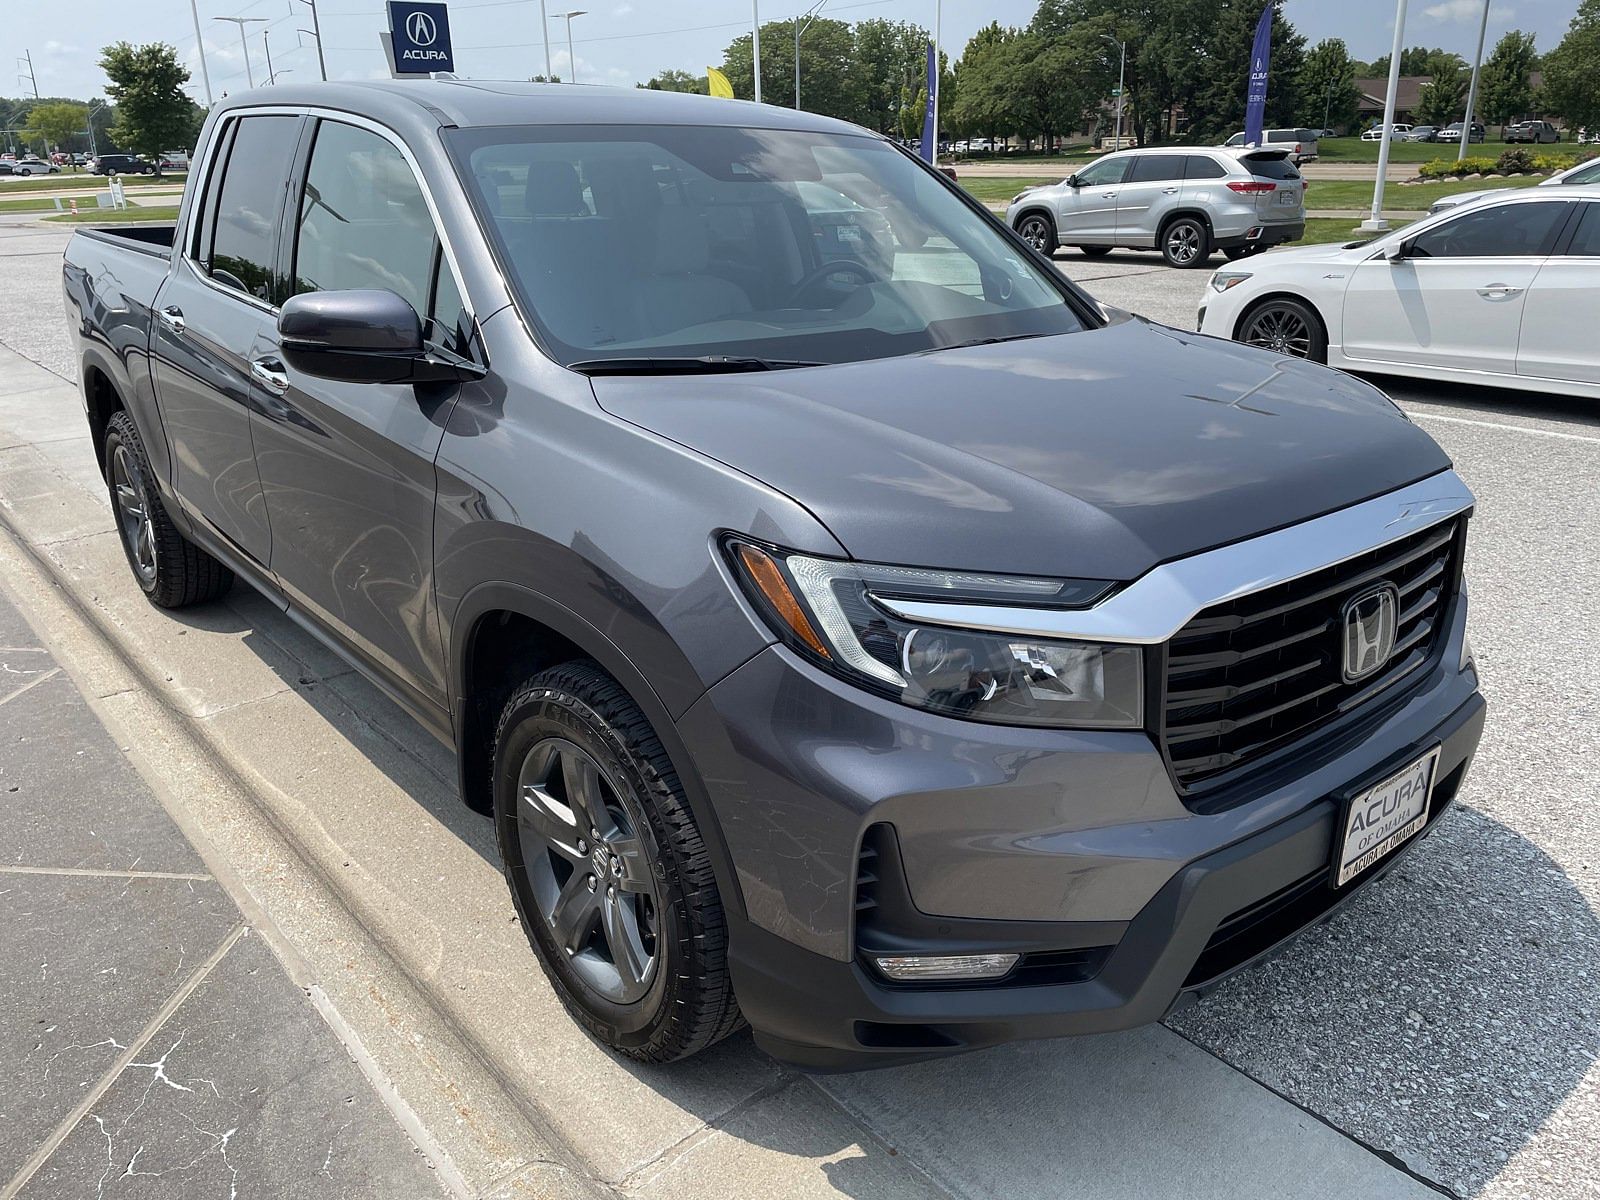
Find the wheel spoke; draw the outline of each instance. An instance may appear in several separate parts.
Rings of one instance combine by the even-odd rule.
[[[638,838],[630,836],[618,836],[610,839],[608,845],[622,865],[622,874],[614,880],[620,891],[638,894],[653,894],[653,882],[648,862],[642,845]]]
[[[558,942],[568,953],[574,953],[581,949],[594,930],[599,914],[603,893],[590,888],[590,875],[581,869],[574,869],[556,900],[550,916],[550,924]]]
[[[520,794],[518,808],[518,820],[524,831],[532,833],[547,846],[569,860],[585,866],[588,862],[587,854],[578,852],[577,843],[585,834],[559,811],[560,803],[539,785],[525,785]]]
[[[604,833],[611,827],[611,820],[604,803],[601,779],[597,766],[586,755],[564,750],[560,755],[560,764],[568,803],[578,820]]]
[[[607,897],[601,907],[602,926],[613,962],[623,982],[625,992],[631,992],[643,981],[649,966],[650,957],[644,948],[638,929],[636,916],[631,903],[618,894]]]

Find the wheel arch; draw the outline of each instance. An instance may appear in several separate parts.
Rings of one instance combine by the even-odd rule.
[[[128,411],[128,405],[108,372],[91,358],[84,366],[82,381],[83,393],[94,453],[103,478],[106,472],[104,441],[108,424],[117,411]]]
[[[1208,213],[1202,208],[1183,206],[1171,211],[1163,217],[1157,231],[1156,241],[1158,246],[1171,224],[1178,219],[1186,217],[1197,219],[1206,230],[1208,238],[1214,238],[1214,227]]]
[[[479,812],[493,812],[492,760],[494,732],[501,708],[514,689],[533,673],[577,657],[592,659],[623,688],[648,719],[673,766],[708,850],[724,904],[742,915],[745,909],[733,865],[712,805],[666,703],[643,673],[610,637],[569,608],[520,584],[486,581],[464,596],[453,620],[449,662],[451,701],[461,796],[468,806]]]
[[[1054,214],[1047,205],[1036,203],[1023,209],[1016,214],[1012,229],[1019,229],[1022,222],[1031,216],[1040,216],[1049,222],[1052,231],[1059,242],[1059,230]]]

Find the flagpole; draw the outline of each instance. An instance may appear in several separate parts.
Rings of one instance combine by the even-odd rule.
[[[1458,162],[1464,160],[1468,148],[1478,87],[1489,12],[1489,0],[1484,0],[1480,29],[1467,100],[1465,117],[1458,155]]]
[[[756,103],[760,103],[762,98],[761,87],[761,61],[760,38],[759,0],[752,0],[753,24],[753,42],[754,99]]]
[[[1371,216],[1359,226],[1362,232],[1379,233],[1386,232],[1390,227],[1381,214],[1395,112],[1402,53],[1407,0],[1397,0],[1395,27],[1385,105]]]
[[[933,48],[933,86],[929,99],[933,114],[932,127],[932,137],[933,145],[925,160],[931,165],[937,165],[937,160],[939,133],[939,103],[942,79],[940,55],[942,20],[942,0],[935,0],[935,22]]]

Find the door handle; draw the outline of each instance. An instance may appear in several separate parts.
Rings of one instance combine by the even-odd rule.
[[[1167,195],[1177,195],[1180,189],[1173,187],[1171,188],[1166,188],[1162,190],[1162,194]]]
[[[277,395],[281,395],[289,389],[289,377],[281,361],[276,356],[262,356],[251,361],[250,372],[252,377],[270,391]]]
[[[1525,289],[1521,287],[1498,283],[1492,283],[1476,289],[1479,295],[1487,299],[1504,299],[1521,293]]]
[[[1117,193],[1114,189],[1113,191],[1103,192],[1102,195],[1103,198],[1116,198]]]
[[[185,322],[181,309],[174,305],[170,305],[158,311],[157,316],[161,325],[174,334],[183,334],[185,327]]]

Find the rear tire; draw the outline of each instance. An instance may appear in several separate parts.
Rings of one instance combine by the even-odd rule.
[[[664,1063],[689,1057],[727,1036],[742,1023],[727,966],[727,924],[706,847],[669,758],[645,715],[619,685],[590,660],[576,660],[541,671],[518,688],[502,709],[493,750],[494,819],[507,880],[520,922],[552,986],[573,1019],[604,1044],[641,1062]]]
[[[109,419],[104,440],[105,471],[118,534],[134,576],[146,596],[159,607],[173,609],[215,600],[227,593],[235,579],[231,570],[182,535],[167,514],[154,483],[155,477],[135,424],[125,411],[118,411]]]
[[[1160,248],[1163,258],[1169,266],[1180,269],[1190,269],[1204,266],[1211,253],[1210,232],[1205,223],[1197,217],[1179,216],[1163,227],[1160,236]]]

